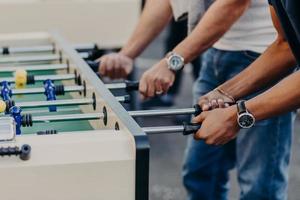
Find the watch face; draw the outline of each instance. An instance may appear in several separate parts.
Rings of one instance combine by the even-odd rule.
[[[238,118],[238,123],[241,128],[249,128],[253,126],[255,122],[255,119],[254,119],[253,115],[249,114],[251,113],[243,113],[245,114],[241,114]]]
[[[173,71],[177,71],[179,70],[183,67],[184,63],[183,59],[180,56],[174,55],[170,57],[168,62],[170,69],[175,70]]]

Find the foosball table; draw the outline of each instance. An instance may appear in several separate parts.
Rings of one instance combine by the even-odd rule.
[[[86,62],[83,49],[94,48],[93,45],[71,45],[57,33],[16,34],[0,35],[0,77],[1,95],[0,108],[0,176],[2,180],[0,184],[1,198],[8,200],[17,200],[21,198],[27,200],[53,200],[57,199],[68,200],[101,200],[148,200],[149,162],[149,146],[147,134],[174,133],[192,134],[200,128],[198,124],[187,124],[180,126],[140,127],[133,118],[138,117],[189,114],[199,114],[202,110],[196,106],[192,108],[165,110],[152,110],[126,111],[121,104],[130,101],[130,95],[115,96],[109,91],[117,89],[137,90],[139,82],[126,82],[104,84],[96,72],[99,64],[92,61]]]

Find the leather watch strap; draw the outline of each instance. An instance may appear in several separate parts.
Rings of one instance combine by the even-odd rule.
[[[242,101],[238,101],[237,104],[238,113],[241,114],[247,112],[247,110],[245,104],[245,100],[240,100]]]

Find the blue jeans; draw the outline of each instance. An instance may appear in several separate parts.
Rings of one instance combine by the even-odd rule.
[[[195,141],[191,136],[188,140],[184,165],[183,170],[183,181],[188,193],[189,200],[224,200],[228,198],[229,184],[229,171],[235,167],[237,168],[239,186],[241,191],[240,196],[240,200],[283,200],[287,199],[288,172],[293,128],[293,113],[288,113],[283,115],[269,119],[257,122],[253,128],[241,130],[236,139],[223,146],[211,146],[207,145],[202,141]],[[194,86],[194,100],[197,101],[199,97],[212,90],[227,80],[231,78],[243,70],[253,62],[260,55],[256,53],[247,51],[223,51],[211,48],[202,56],[202,67],[199,77]]]

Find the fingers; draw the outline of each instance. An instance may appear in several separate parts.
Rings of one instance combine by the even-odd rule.
[[[150,98],[159,95],[161,95],[167,92],[169,88],[170,87],[168,83],[165,83],[159,79],[155,80],[152,79],[150,75],[146,74],[141,78],[140,82],[139,91],[142,97],[142,99]]]
[[[198,103],[200,106],[202,110],[203,111],[207,111],[211,110],[211,106],[212,106],[208,99],[204,96],[205,97],[202,97],[200,98]]]
[[[214,109],[218,108],[218,104],[216,99],[214,99],[210,102],[212,106],[212,109]]]
[[[142,100],[143,99],[147,98],[147,85],[148,87],[147,82],[145,75],[146,74],[144,74],[141,79],[140,82],[139,87],[139,91],[141,95]]]
[[[194,139],[197,140],[202,140],[206,142],[207,138],[210,136],[208,135],[207,135],[205,131],[204,132],[202,128],[200,128],[196,133],[195,135],[194,133]]]
[[[218,108],[225,108],[225,104],[223,99],[219,99],[217,100]]]
[[[131,72],[133,67],[133,63],[131,58],[125,56],[118,53],[113,53],[100,57],[102,58],[98,59],[100,61],[99,72],[102,76],[106,76],[112,79],[114,79],[127,78],[127,77]]]
[[[100,62],[99,67],[99,71],[100,75],[105,76],[106,74],[106,60],[108,60],[104,57],[99,59],[97,61],[99,60]]]
[[[199,101],[199,105],[200,105],[203,111],[207,111],[212,109],[221,108],[225,108],[231,106],[227,103],[225,103],[223,99],[213,99],[210,101],[206,99],[204,99]]]
[[[205,119],[209,113],[210,112],[202,112],[201,114],[195,117],[194,117],[192,121],[194,122],[192,123],[196,123],[201,124]]]
[[[165,91],[160,80],[156,80],[155,83],[155,95],[160,95],[164,93]]]
[[[164,93],[164,91],[161,82],[159,80],[153,81],[151,77],[147,74],[145,74],[142,78],[140,82],[139,91],[142,97],[142,99],[150,98],[155,96],[156,95],[160,95]]]
[[[169,70],[167,66],[163,66],[164,62],[161,62],[149,69],[143,74],[141,79],[140,81],[140,85],[139,90],[142,97],[142,99],[149,98],[153,97],[157,95],[161,95],[167,92],[172,84],[173,84],[175,78],[175,74],[171,71]]]

